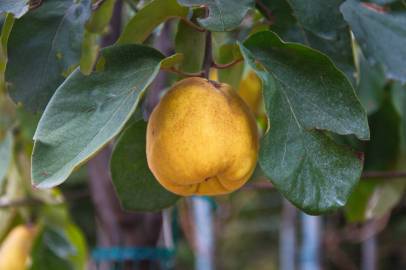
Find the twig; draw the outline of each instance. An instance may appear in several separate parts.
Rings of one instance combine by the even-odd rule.
[[[235,60],[229,63],[225,64],[219,64],[214,62],[212,63],[212,67],[216,68],[217,69],[226,69],[236,64],[237,64],[244,60],[241,58],[237,59],[235,59]]]
[[[362,178],[366,179],[377,178],[393,179],[398,178],[402,178],[406,177],[406,171],[366,171],[362,173]]]
[[[43,1],[41,0],[33,0],[29,1],[29,10],[32,10],[37,8],[40,7]]]
[[[203,71],[196,73],[191,73],[182,71],[177,69],[173,67],[169,68],[162,68],[163,71],[171,72],[179,75],[185,77],[204,77],[204,73]]]
[[[361,180],[366,181],[370,179],[393,180],[393,179],[406,178],[406,171],[366,171],[362,173]],[[260,181],[256,182],[250,183],[243,187],[243,189],[249,190],[258,189],[267,189],[269,190],[274,188],[272,184],[272,183],[265,181]]]
[[[96,1],[96,2],[92,4],[92,10],[94,11],[96,10],[102,5],[105,0],[100,0]]]
[[[264,16],[268,19],[270,24],[273,24],[275,22],[275,18],[271,10],[260,0],[256,0],[256,5],[257,7]]]
[[[273,183],[262,181],[260,182],[256,182],[250,183],[244,186],[243,189],[248,190],[262,189],[266,190],[265,189],[269,190],[274,188],[272,184]]]
[[[44,204],[44,202],[34,198],[20,198],[22,199],[8,200],[0,200],[0,209],[5,208],[11,208],[18,207],[31,206]]]

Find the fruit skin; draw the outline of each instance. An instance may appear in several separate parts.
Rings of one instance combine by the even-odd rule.
[[[5,239],[0,249],[0,270],[25,270],[27,267],[27,260],[31,251],[32,243],[36,234],[36,230],[35,227],[27,225],[19,225],[11,230]]]
[[[168,190],[181,196],[198,195],[217,195],[229,193],[241,187],[251,176],[256,166],[259,143],[257,128],[254,117],[245,103],[230,86],[205,79],[195,77],[182,80],[174,85],[162,99],[151,114],[148,124],[146,149],[148,164],[150,169],[158,181]]]

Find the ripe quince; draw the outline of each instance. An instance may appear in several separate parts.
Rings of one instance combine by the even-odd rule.
[[[251,176],[256,166],[259,143],[257,127],[253,114],[245,103],[230,86],[202,78],[194,77],[182,80],[175,84],[161,100],[152,113],[149,120],[147,130],[146,151],[149,168],[163,187],[172,192],[183,196],[196,195],[217,195],[229,193],[241,187]]]

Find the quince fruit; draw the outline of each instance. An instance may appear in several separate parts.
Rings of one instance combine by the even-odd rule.
[[[259,143],[257,127],[254,117],[248,107],[233,89],[228,85],[201,78],[194,77],[183,80],[175,84],[161,100],[152,113],[149,120],[147,130],[146,150],[148,165],[153,174],[163,187],[172,192],[182,196],[197,195],[217,195],[229,193],[241,187],[251,176],[256,166]]]
[[[5,239],[0,249],[0,270],[23,270],[27,269],[27,262],[31,251],[31,247],[37,230],[34,226],[24,225],[19,225],[12,229]]]

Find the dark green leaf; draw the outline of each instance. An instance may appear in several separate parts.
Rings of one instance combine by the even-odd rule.
[[[83,76],[77,68],[58,89],[43,114],[34,137],[35,141],[32,160],[32,179],[34,185],[41,188],[52,187],[61,183],[67,178],[74,169],[94,154],[113,138],[123,127],[134,111],[144,91],[158,73],[163,56],[156,50],[148,47],[136,45],[123,45],[108,48],[102,51],[105,62],[105,70],[95,72],[88,76]]]
[[[176,0],[153,0],[134,15],[134,16],[128,23],[125,27],[122,34],[117,42],[118,44],[135,43],[142,43],[151,33],[158,25],[173,17],[184,17],[184,18],[188,15],[189,11],[188,9],[179,5]]]
[[[66,0],[44,0],[41,6],[15,22],[9,41],[9,62],[6,71],[6,79],[10,84],[10,93],[13,99],[17,102],[21,102],[29,109],[33,111],[43,110],[58,86],[64,79],[79,63],[81,42],[82,42],[84,24],[88,17],[90,12],[90,0],[82,0],[78,1]]]
[[[361,52],[359,55],[359,69],[358,74],[359,77],[357,87],[357,93],[363,106],[369,114],[373,113],[378,110],[384,98],[384,89],[386,82],[385,76],[382,70],[379,66],[371,66],[362,54]]]
[[[365,56],[372,65],[381,65],[387,77],[388,78],[398,80],[404,83],[406,82],[406,18],[406,12],[386,13],[378,12],[366,7],[358,1],[352,0],[347,0],[341,7],[341,11],[352,30]]]
[[[308,213],[319,213],[339,207],[344,205],[352,189],[359,178],[362,168],[362,164],[350,150],[337,144],[321,130],[327,130],[341,135],[353,134],[362,139],[369,139],[369,133],[366,115],[356,97],[353,89],[344,75],[336,69],[329,58],[307,47],[292,43],[283,43],[276,34],[267,31],[255,34],[248,39],[241,48],[245,59],[250,66],[255,69],[262,80],[266,110],[270,121],[271,129],[265,136],[262,142],[259,161],[262,168],[273,183],[289,200]]]
[[[209,11],[208,17],[201,19],[197,19],[202,26],[211,31],[229,31],[239,26],[242,21],[248,10],[254,7],[254,0],[241,0],[237,1],[231,0],[178,0],[179,4],[191,7],[196,6],[206,6]]]
[[[328,39],[334,39],[337,34],[337,29],[341,29],[346,27],[346,24],[339,10],[339,7],[343,0],[312,0],[311,2],[298,0],[288,0],[288,1],[292,8],[296,17],[303,28],[323,38]]]
[[[0,3],[0,14],[5,13],[9,13],[13,14],[15,18],[19,18],[25,14],[29,9],[29,0],[1,0]]]
[[[298,23],[296,19],[293,15],[293,11],[290,6],[287,0],[261,0],[264,5],[271,11],[274,18],[272,22],[271,30],[277,33],[281,37],[285,40],[293,42],[297,42],[304,43],[305,39],[304,32],[302,28]]]
[[[393,169],[399,156],[400,144],[400,135],[401,119],[393,104],[390,96],[388,92],[385,92],[382,103],[381,102],[379,110],[372,114],[369,119],[369,123],[371,132],[371,140],[366,144],[365,153],[365,170],[388,170]]]
[[[12,157],[13,149],[13,137],[11,132],[7,132],[4,138],[0,138],[0,191],[3,184],[3,181],[8,172],[10,165]]]
[[[124,209],[135,211],[157,211],[172,205],[179,199],[179,197],[163,188],[153,176],[148,167],[146,156],[146,123],[141,120],[128,127],[118,141],[113,153],[111,161],[111,170],[113,182],[120,201]]]
[[[310,46],[327,54],[340,69],[345,72],[349,79],[353,79],[353,74],[354,72],[350,33],[347,24],[344,20],[342,15],[340,12],[339,7],[343,0],[317,0],[310,2],[306,2],[298,0],[288,0],[300,25],[304,29],[304,33],[307,41]]]

